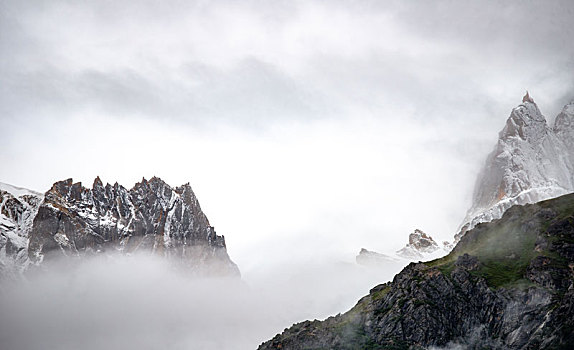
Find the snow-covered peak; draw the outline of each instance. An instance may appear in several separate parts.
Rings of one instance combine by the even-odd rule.
[[[546,120],[535,103],[526,101],[521,104],[512,110],[510,117],[508,118],[504,129],[500,132],[499,137],[501,139],[507,139],[513,137],[517,137],[532,142],[536,142],[543,138],[548,128]]]
[[[567,104],[556,118],[554,129],[548,126],[546,120],[528,93],[520,105],[513,109],[499,137],[496,147],[488,157],[475,186],[472,206],[468,211],[460,231],[455,237],[456,242],[462,235],[480,222],[486,222],[499,218],[510,206],[532,203],[574,192],[574,113],[574,103]]]
[[[430,250],[435,250],[438,248],[438,244],[434,240],[434,239],[421,230],[415,228],[415,231],[409,235],[409,244],[420,250],[426,250],[430,248]]]
[[[449,252],[451,248],[452,248],[448,242],[443,242],[443,248],[442,250],[432,237],[421,230],[415,229],[413,233],[409,234],[409,243],[403,248],[396,252],[399,257],[413,261],[418,261],[425,259],[437,258]]]

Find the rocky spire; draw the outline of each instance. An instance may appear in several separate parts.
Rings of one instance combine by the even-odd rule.
[[[534,100],[530,96],[527,90],[526,93],[522,100],[523,103],[526,102],[534,103]]]

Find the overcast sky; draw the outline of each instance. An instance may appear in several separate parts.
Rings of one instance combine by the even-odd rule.
[[[388,252],[402,247],[413,228],[423,229],[439,240],[451,240],[470,203],[475,177],[510,113],[527,89],[550,121],[574,94],[574,7],[573,1],[316,1],[0,1],[0,181],[45,192],[54,181],[71,177],[90,186],[95,176],[131,188],[136,181],[156,175],[174,186],[190,182],[217,233],[225,235],[230,255],[245,272],[261,263],[328,254],[353,258],[361,247]]]

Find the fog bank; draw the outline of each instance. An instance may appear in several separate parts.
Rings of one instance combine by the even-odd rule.
[[[29,275],[27,281],[4,283],[0,289],[0,342],[3,348],[15,350],[58,349],[253,349],[293,323],[309,319],[322,318],[347,310],[374,285],[391,277],[400,264],[375,270],[348,263],[329,262],[286,265],[249,283],[236,279],[200,279],[187,277],[161,260],[144,256],[90,258],[76,265],[61,263],[58,268]]]

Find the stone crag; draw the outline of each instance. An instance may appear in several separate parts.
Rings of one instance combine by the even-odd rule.
[[[32,223],[26,232],[22,232],[22,237],[26,240],[25,255],[28,265],[46,267],[62,258],[74,259],[92,255],[117,253],[126,254],[150,254],[163,257],[192,273],[230,276],[239,276],[239,270],[229,257],[227,253],[224,237],[217,234],[202,211],[198,201],[189,184],[172,188],[156,176],[148,181],[144,179],[129,190],[118,184],[103,184],[99,177],[94,180],[92,188],[83,187],[81,183],[75,183],[70,179],[55,183],[50,190],[45,193],[43,200],[34,214]]]

